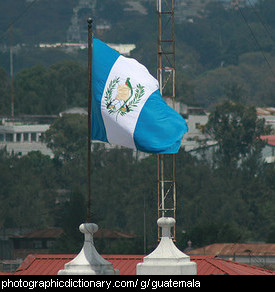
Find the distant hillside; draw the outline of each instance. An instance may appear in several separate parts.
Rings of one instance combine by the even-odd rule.
[[[66,31],[70,23],[74,5],[76,4],[77,0],[42,0],[33,2],[20,0],[0,0],[0,32],[5,32],[11,22],[14,22],[13,29],[13,39],[14,43],[28,43],[49,42],[66,41]],[[8,42],[8,35],[1,36],[0,43]]]
[[[239,1],[241,7],[231,7],[229,0],[214,1],[190,0],[188,1],[176,1],[175,12],[176,20],[175,29],[176,51],[176,83],[177,99],[189,104],[198,104],[209,107],[235,93],[234,88],[241,89],[235,94],[242,95],[242,100],[260,105],[274,105],[273,85],[275,80],[274,56],[275,52],[275,0],[252,1]],[[39,43],[74,42],[87,42],[87,18],[92,16],[94,20],[93,26],[95,35],[106,42],[119,43],[135,43],[136,47],[131,56],[143,63],[154,76],[156,72],[156,0],[142,0],[138,1],[124,0],[27,0],[0,0],[0,65],[9,73],[9,24],[13,21],[12,40],[14,45],[21,44],[14,51],[14,72],[40,64],[47,67],[61,61],[67,60],[76,61],[86,67],[88,53],[84,50],[76,52],[65,52],[59,49],[39,49],[35,46]],[[259,70],[265,73],[260,74]]]
[[[131,1],[119,0],[113,1],[101,0],[99,1],[80,0],[0,0],[0,44],[9,42],[7,31],[10,24],[13,23],[13,40],[15,44],[20,43],[35,44],[39,42],[64,42],[69,40],[76,41],[85,41],[87,32],[87,17],[94,17],[94,27],[98,26],[102,28],[102,24],[110,24],[110,28],[114,25],[126,21],[130,18],[138,23],[138,17],[150,13],[148,8],[154,6],[156,1]]]

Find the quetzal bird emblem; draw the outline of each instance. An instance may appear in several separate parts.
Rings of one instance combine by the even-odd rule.
[[[122,116],[133,110],[137,105],[144,94],[144,87],[139,84],[136,86],[135,93],[129,77],[126,80],[123,84],[119,84],[120,78],[118,77],[109,83],[109,86],[106,91],[105,97],[105,103],[109,113],[111,114],[116,113]],[[117,93],[113,99],[114,92],[113,92],[116,87],[117,89]]]

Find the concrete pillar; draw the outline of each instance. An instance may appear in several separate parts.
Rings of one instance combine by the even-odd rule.
[[[80,225],[79,229],[84,235],[84,244],[79,254],[71,261],[65,265],[64,269],[59,271],[57,275],[118,275],[119,271],[113,268],[113,264],[107,261],[99,255],[95,248],[93,240],[93,234],[98,231],[98,226],[93,223],[86,223]]]
[[[158,219],[157,223],[162,229],[162,237],[160,242],[156,249],[150,254],[143,259],[143,263],[137,264],[137,275],[197,275],[197,266],[195,262],[190,262],[190,257],[180,251],[175,245],[171,237],[171,229],[175,224],[175,219],[168,217],[163,217]]]

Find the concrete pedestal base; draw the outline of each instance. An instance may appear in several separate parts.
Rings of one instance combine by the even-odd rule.
[[[79,228],[81,232],[85,234],[85,239],[83,247],[79,254],[71,261],[65,265],[64,269],[59,271],[57,275],[119,275],[119,270],[113,269],[113,265],[109,262],[102,258],[98,253],[95,248],[93,240],[93,234],[98,230],[98,226],[93,223],[84,223],[86,224],[81,224]]]
[[[170,233],[171,227],[175,225],[175,220],[172,218],[163,217],[157,220],[158,225],[162,228],[162,237],[160,242],[157,248],[150,254],[143,259],[143,263],[137,264],[137,275],[197,275],[197,266],[195,262],[190,262],[190,257],[180,251],[175,245],[171,237]]]

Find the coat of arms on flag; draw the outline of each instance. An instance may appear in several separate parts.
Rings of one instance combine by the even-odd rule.
[[[144,88],[145,87],[139,84],[133,89],[129,76],[125,82],[121,83],[120,77],[116,77],[113,81],[112,79],[109,84],[105,93],[104,100],[105,98],[105,104],[109,114],[119,114],[122,116],[126,115],[129,112],[134,110],[137,106],[145,92]]]
[[[121,56],[120,54],[98,39],[94,38],[93,45],[93,66],[92,70],[93,86],[92,119],[92,139],[107,142],[150,153],[160,153],[164,154],[173,153],[177,153],[181,144],[181,140],[184,134],[188,130],[187,125],[183,117],[165,103],[160,93],[158,81],[150,74],[147,68],[134,59]]]

